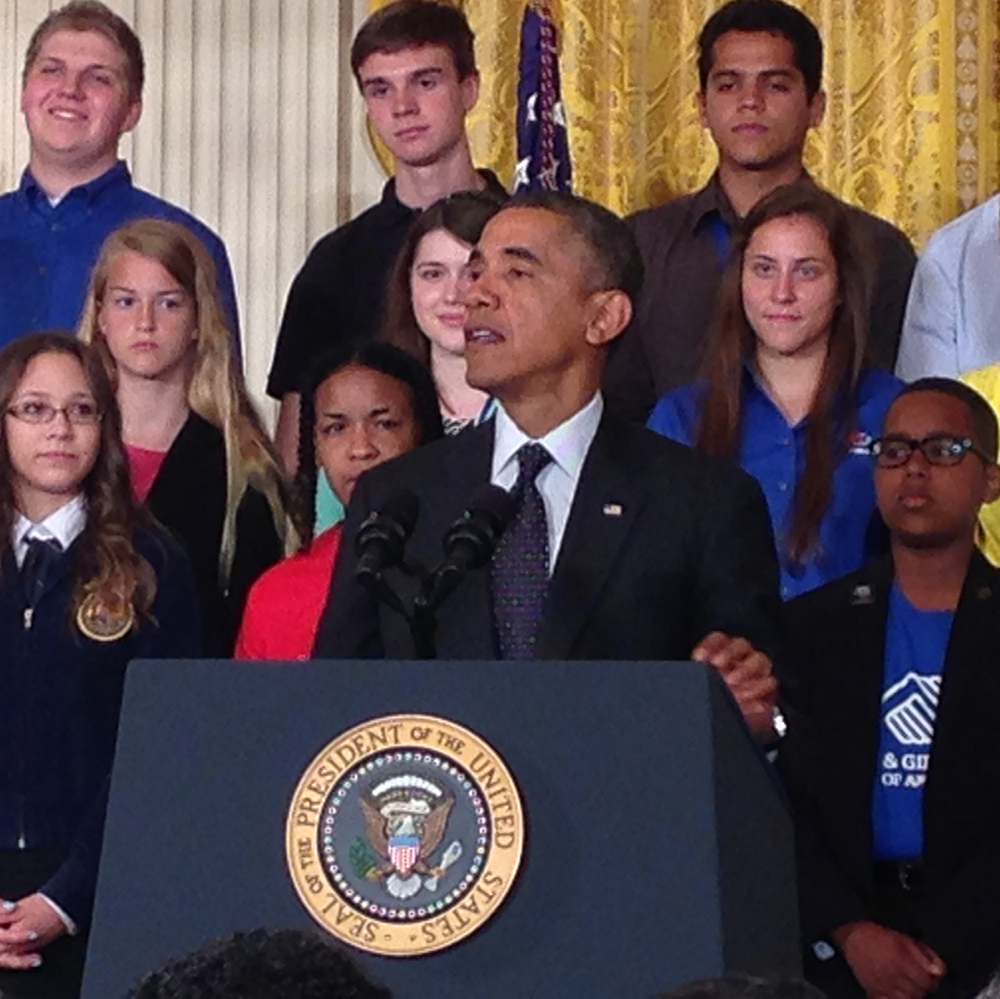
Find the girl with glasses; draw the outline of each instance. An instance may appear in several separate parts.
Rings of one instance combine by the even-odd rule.
[[[130,487],[114,393],[97,353],[68,335],[30,334],[9,344],[0,354],[0,808],[0,991],[4,995],[73,996],[79,989],[86,929],[93,899],[105,803],[126,665],[133,659],[190,657],[200,653],[198,604],[190,567],[182,549],[135,504]]]

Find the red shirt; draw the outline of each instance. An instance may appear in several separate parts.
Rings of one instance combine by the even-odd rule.
[[[156,480],[168,452],[142,448],[125,443],[124,447],[130,467],[130,477],[133,494],[137,502],[142,503],[146,500]]]
[[[342,525],[338,524],[316,537],[308,550],[291,556],[271,567],[258,578],[249,591],[241,626],[234,653],[234,659],[251,660],[306,660],[310,658],[320,617],[326,601],[341,537]]]

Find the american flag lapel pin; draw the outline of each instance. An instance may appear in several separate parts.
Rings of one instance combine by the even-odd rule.
[[[610,517],[621,517],[623,513],[623,508],[621,504],[617,503],[606,503],[603,507],[603,515]]]

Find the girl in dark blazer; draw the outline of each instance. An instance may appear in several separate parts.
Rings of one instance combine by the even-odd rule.
[[[181,549],[134,505],[120,437],[120,420],[112,389],[98,354],[68,335],[31,334],[0,351],[0,647],[0,979],[0,994],[14,996],[74,996],[79,988],[85,934],[94,892],[107,789],[126,665],[134,658],[186,657],[200,653],[197,598],[189,564]]]
[[[229,656],[248,588],[261,572],[280,558],[289,537],[282,480],[271,444],[250,401],[231,348],[232,339],[221,308],[211,256],[185,226],[146,218],[121,227],[107,239],[94,270],[80,330],[81,339],[96,344],[115,380],[134,493],[184,545],[192,562],[203,608],[206,653],[215,656]]]

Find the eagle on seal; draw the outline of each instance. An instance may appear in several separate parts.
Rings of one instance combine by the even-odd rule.
[[[408,899],[424,887],[435,890],[440,876],[461,853],[461,846],[457,841],[450,846],[438,866],[429,866],[429,858],[443,841],[452,808],[455,802],[454,796],[418,778],[412,781],[396,778],[391,788],[381,785],[362,794],[359,799],[364,818],[368,841],[384,862],[370,870],[366,876],[372,880],[383,880],[387,891],[395,898]]]

